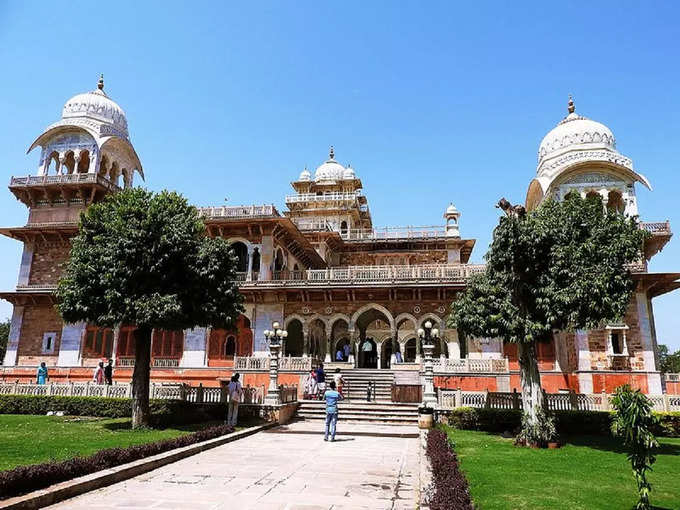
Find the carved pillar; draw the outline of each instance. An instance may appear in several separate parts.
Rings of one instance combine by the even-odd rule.
[[[434,349],[434,345],[432,341],[424,341],[423,350],[425,351],[424,376],[425,381],[423,395],[423,404],[428,405],[431,407],[435,407],[437,402],[436,393],[434,387],[434,374],[433,359],[432,357]]]
[[[269,385],[267,393],[264,403],[268,405],[280,405],[281,402],[280,397],[280,391],[278,385],[279,354],[281,346],[276,342],[269,344],[270,353],[269,364]]]
[[[247,250],[248,262],[247,266],[247,270],[246,281],[252,281],[252,274],[253,252],[253,247],[252,245],[248,245]]]
[[[304,357],[308,357],[309,355],[309,342],[310,344],[309,334],[307,331],[303,331],[303,351],[302,356]]]
[[[66,154],[65,153],[61,153],[60,152],[58,161],[56,165],[56,173],[58,174],[62,174],[63,172],[63,167],[65,163],[66,158]]]
[[[81,151],[74,151],[74,163],[73,174],[77,174],[78,172],[78,168],[81,157]]]

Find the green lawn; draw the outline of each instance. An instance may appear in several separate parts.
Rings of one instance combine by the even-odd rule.
[[[555,509],[584,510],[607,509],[623,510],[630,509],[636,501],[636,487],[626,455],[615,439],[597,436],[575,436],[566,438],[566,444],[557,450],[519,448],[514,446],[512,440],[482,432],[458,430],[446,426],[446,431],[455,443],[461,466],[467,477],[476,507],[482,510],[536,509]],[[661,447],[653,471],[649,477],[653,487],[651,503],[661,509],[680,509],[680,438],[660,438]]]
[[[130,418],[112,419],[24,415],[0,415],[0,470],[10,469],[17,466],[39,463],[51,460],[61,460],[80,455],[88,455],[105,448],[130,446],[165,439],[173,438],[218,423],[216,422],[161,429],[132,430]]]

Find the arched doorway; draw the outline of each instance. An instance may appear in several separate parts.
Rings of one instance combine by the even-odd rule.
[[[240,273],[246,273],[248,268],[248,247],[242,242],[238,241],[231,244],[231,247],[234,253],[237,258],[237,264],[236,271]]]
[[[303,327],[301,321],[297,319],[292,319],[287,326],[288,335],[285,340],[284,349],[284,355],[287,356],[298,357],[302,356],[303,352],[304,337],[303,336]]]
[[[377,345],[372,337],[365,337],[360,343],[358,358],[358,368],[377,368]]]
[[[417,351],[417,346],[415,338],[411,338],[406,341],[403,356],[404,362],[412,363],[415,362]]]
[[[390,338],[383,340],[381,347],[381,355],[380,364],[381,368],[388,369],[391,365],[391,359],[393,352],[393,340]]]

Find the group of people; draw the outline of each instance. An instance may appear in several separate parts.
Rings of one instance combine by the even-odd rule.
[[[304,399],[321,400],[327,388],[327,375],[324,369],[323,363],[320,363],[318,368],[312,369],[305,379],[304,386]],[[345,382],[342,376],[340,368],[336,368],[331,380],[328,384],[333,383],[336,390],[341,393]]]
[[[97,384],[102,384],[113,385],[113,360],[109,359],[106,366],[103,361],[100,361],[93,371],[93,381]],[[36,384],[43,385],[50,381],[49,372],[45,362],[41,362],[36,373]]]
[[[335,360],[339,362],[346,362],[349,360],[349,356],[351,351],[351,348],[349,343],[345,343],[343,346],[339,347],[337,351],[335,356]]]

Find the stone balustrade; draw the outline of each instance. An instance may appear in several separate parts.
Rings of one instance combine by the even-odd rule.
[[[10,187],[31,186],[43,186],[55,184],[77,184],[81,183],[92,184],[99,184],[105,187],[120,191],[120,187],[104,176],[92,173],[74,173],[72,174],[42,175],[40,176],[22,176],[18,177],[12,176],[10,180]]]
[[[336,192],[319,194],[313,193],[300,193],[292,195],[288,195],[284,198],[287,204],[294,203],[317,202],[340,201],[353,201],[362,195],[360,191],[355,191],[353,192]]]
[[[83,383],[50,383],[43,385],[31,383],[13,383],[1,382],[0,387],[0,395],[70,396],[80,396],[110,398],[132,398],[132,385],[118,383],[111,385],[102,385],[89,382]],[[223,403],[228,401],[227,388],[226,383],[220,387],[191,386],[181,383],[152,383],[149,388],[149,395],[151,399],[171,400],[182,400],[195,403]],[[266,393],[265,386],[245,386],[243,404],[263,404]],[[297,402],[297,385],[282,385],[280,388],[282,403]]]
[[[639,227],[653,234],[671,234],[671,228],[669,220],[664,222],[640,222]]]
[[[209,219],[216,218],[244,218],[280,216],[274,205],[252,205],[250,206],[225,206],[203,207],[198,207],[199,214],[204,217]]]
[[[434,371],[437,373],[509,373],[509,363],[507,358],[493,359],[482,359],[470,358],[458,359],[436,358],[434,361]]]
[[[503,409],[522,409],[521,394],[516,392],[504,392],[470,391],[438,389],[438,407],[442,410],[447,410],[464,407]],[[594,411],[611,411],[611,396],[605,393],[595,394],[581,394],[573,392],[567,393],[546,393],[547,404],[550,411],[565,410]],[[647,395],[653,405],[655,411],[663,412],[680,411],[680,395]]]
[[[279,371],[305,372],[317,367],[319,362],[314,358],[310,357],[298,357],[284,356],[279,359]],[[245,356],[239,356],[234,358],[234,371],[269,371],[269,357]]]

